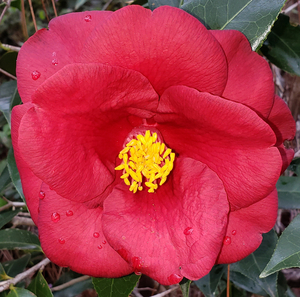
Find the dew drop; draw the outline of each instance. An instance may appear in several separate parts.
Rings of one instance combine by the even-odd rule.
[[[42,191],[40,191],[39,193],[39,197],[42,201],[45,197],[45,193]]]
[[[106,243],[105,239],[102,243],[102,244],[106,244]]]
[[[51,219],[53,222],[58,222],[60,220],[60,216],[59,213],[55,212],[53,214],[52,212]]]
[[[133,272],[137,275],[141,275],[142,273],[137,271]]]
[[[52,65],[56,66],[58,63],[58,62],[57,58],[53,58],[55,59],[52,59],[51,63],[52,61]]]
[[[98,245],[98,249],[102,249],[102,246],[100,245]]]
[[[65,239],[61,238],[59,240],[58,238],[58,242],[61,244],[64,244],[65,243]]]
[[[33,71],[31,75],[32,75],[32,79],[35,80],[37,80],[41,75],[42,74],[38,71],[37,70]]]
[[[231,238],[229,236],[225,236],[224,241],[223,239],[223,244],[226,245],[227,245],[231,244]]]
[[[86,15],[84,19],[86,22],[91,22],[92,18],[91,15]]]
[[[97,238],[101,235],[97,232],[94,232],[93,235],[93,237]]]
[[[172,274],[168,277],[168,281],[172,284],[176,284],[180,282],[183,278],[183,277],[178,274],[174,274],[176,273]]]
[[[193,228],[192,227],[188,227],[182,232],[186,235],[191,235],[193,231]]]
[[[72,210],[68,210],[67,212],[66,210],[66,216],[71,217],[69,216],[73,216],[73,211]]]
[[[237,231],[236,230],[232,230],[232,235],[236,235]]]

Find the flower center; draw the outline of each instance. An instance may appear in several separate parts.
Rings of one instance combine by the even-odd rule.
[[[157,133],[150,133],[150,130],[146,130],[145,135],[139,134],[128,142],[123,150],[119,153],[119,157],[122,161],[121,165],[117,166],[114,170],[123,170],[123,174],[121,177],[124,181],[126,185],[130,186],[129,190],[135,193],[139,190],[139,191],[143,190],[142,182],[144,176],[144,185],[148,187],[148,192],[153,193],[158,187],[158,181],[160,186],[166,181],[167,177],[173,168],[173,165],[175,157],[175,153],[163,143],[159,142],[157,139]]]

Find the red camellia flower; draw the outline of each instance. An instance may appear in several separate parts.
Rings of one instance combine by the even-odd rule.
[[[215,263],[231,263],[246,257],[260,245],[263,233],[271,229],[276,219],[277,203],[276,181],[293,157],[293,151],[284,147],[283,141],[294,137],[295,127],[293,119],[285,103],[274,94],[272,75],[267,62],[252,50],[245,36],[237,31],[208,31],[197,19],[180,9],[164,6],[152,12],[139,6],[129,6],[114,12],[95,11],[69,14],[50,21],[49,28],[40,30],[24,44],[19,54],[17,64],[18,88],[23,104],[14,108],[12,116],[12,135],[15,155],[29,209],[38,228],[43,251],[55,263],[95,277],[120,277],[134,272],[146,274],[165,285],[177,283],[184,277],[195,280],[207,274]]]

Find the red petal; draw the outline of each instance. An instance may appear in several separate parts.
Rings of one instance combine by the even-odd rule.
[[[209,168],[216,172],[224,184],[231,206],[238,208],[248,206],[268,195],[273,189],[280,174],[281,160],[278,150],[273,146],[276,140],[274,133],[267,123],[249,108],[241,104],[230,101],[205,93],[201,93],[193,89],[182,86],[168,88],[161,98],[158,110],[158,114],[154,119],[159,123],[157,127],[162,134],[167,145],[178,153],[198,160],[208,165]]]
[[[86,274],[95,277],[110,277],[108,278],[120,277],[132,273],[133,270],[129,266],[109,244],[103,234],[101,221],[102,213],[102,208],[97,208],[89,209],[82,204],[65,199],[58,195],[53,191],[51,191],[47,185],[43,184],[42,189],[45,194],[45,198],[40,201],[40,211],[38,223],[39,232],[42,248],[49,259],[59,266],[66,266],[79,273]]]
[[[113,13],[106,11],[90,11],[88,12],[72,13],[60,16],[50,21],[49,26],[49,30],[45,29],[40,30],[29,39],[22,47],[18,55],[17,67],[18,89],[23,102],[27,102],[31,101],[31,96],[38,86],[42,84],[44,81],[66,65],[78,61],[86,40],[96,25],[102,22]],[[90,21],[85,20],[86,16],[91,16]]]
[[[294,156],[294,150],[285,148],[282,144],[286,140],[291,140],[295,137],[296,129],[295,122],[287,105],[279,96],[275,96],[274,104],[270,114],[268,118],[268,122],[274,131],[277,137],[277,141],[276,145],[277,145],[282,157],[282,171],[283,173],[292,160]]]
[[[278,205],[277,193],[276,188],[267,197],[256,203],[246,208],[241,209],[237,211],[230,212],[229,217],[229,221],[226,235],[224,239],[224,243],[220,254],[217,263],[232,263],[240,260],[246,257],[258,248],[262,240],[261,234],[270,231],[276,222]]]
[[[228,202],[221,180],[206,165],[191,159],[178,157],[175,162],[174,170],[164,185],[160,186],[153,195],[144,190],[133,195],[125,184],[120,184],[104,202],[103,229],[105,235],[113,247],[132,265],[135,270],[146,274],[163,284],[167,285],[177,283],[181,280],[183,276],[193,280],[198,279],[208,273],[214,264],[225,230],[227,224]]]
[[[36,225],[38,220],[38,215],[39,195],[42,182],[39,178],[37,178],[27,164],[23,159],[18,146],[19,130],[20,123],[25,113],[32,107],[32,103],[26,103],[28,104],[19,105],[13,108],[12,112],[11,121],[12,128],[11,129],[12,142],[14,150],[14,154],[17,166],[21,179],[23,192],[26,199],[26,203],[29,210],[32,218]]]
[[[98,64],[73,64],[67,66],[49,79],[37,89],[33,97],[34,107],[25,114],[21,122],[19,144],[22,155],[34,173],[60,195],[66,198],[76,201],[88,201],[100,195],[114,179],[115,171],[115,161],[127,135],[133,128],[128,119],[129,116],[145,118],[153,116],[151,111],[156,109],[158,98],[148,81],[138,73],[130,70]]]
[[[274,89],[273,76],[270,68],[267,62],[255,52],[253,52],[247,39],[241,32],[233,30],[217,30],[211,32],[221,45],[226,55],[228,66],[228,79],[227,84],[222,96],[230,100],[236,101],[248,106],[264,117],[268,116],[273,104],[274,94]]]
[[[186,85],[200,90],[218,94],[223,92],[227,77],[227,66],[223,51],[219,44],[201,23],[191,15],[177,8],[166,6],[160,7],[152,12],[140,6],[128,6],[115,12],[109,19],[98,26],[88,40],[84,49],[85,61],[105,63],[131,69],[137,70],[148,78],[156,91],[160,94],[168,87],[174,85]]]

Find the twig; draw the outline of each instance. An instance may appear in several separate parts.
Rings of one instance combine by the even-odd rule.
[[[15,80],[17,80],[17,77],[0,68],[0,72],[11,78]]]
[[[36,32],[37,30],[37,26],[35,17],[33,7],[32,5],[32,1],[30,0],[28,0],[30,8],[31,14],[35,29]]]
[[[297,2],[295,3],[284,10],[282,10],[282,14],[283,13],[287,14],[288,13],[292,10],[297,7],[299,3]]]
[[[29,37],[26,24],[26,20],[25,11],[24,0],[21,0],[21,20],[23,35],[25,37],[26,41]]]
[[[21,217],[18,215],[14,217],[11,221],[13,225],[13,229],[14,228],[21,225],[30,226],[35,226],[35,225],[32,219],[31,218]]]
[[[79,277],[63,284],[52,288],[51,287],[51,291],[59,291],[75,284],[88,279],[91,277],[89,276],[85,275],[80,277]]]
[[[2,49],[6,50],[6,51],[10,50],[12,51],[19,52],[21,48],[19,47],[6,44],[0,43]]]
[[[45,4],[44,0],[42,0],[42,4],[45,15],[46,18],[48,23],[49,23],[49,19]]]
[[[4,15],[6,11],[10,6],[10,4],[12,0],[7,0],[6,5],[3,10],[0,17],[0,22],[1,22]]]
[[[226,296],[229,297],[230,297],[230,266],[228,263],[227,272],[227,287]]]
[[[53,9],[54,11],[55,17],[57,17],[57,13],[55,4],[54,0],[52,0]]]
[[[113,0],[108,0],[104,6],[103,5],[102,11],[106,10]]]
[[[19,274],[14,278],[9,280],[0,282],[0,292],[2,292],[8,289],[9,289],[10,285],[16,285],[16,284],[30,275],[34,273],[51,262],[48,258],[46,258],[34,266],[30,268],[24,272]]]
[[[158,294],[154,295],[151,296],[153,297],[161,297],[165,296],[173,291],[177,290],[179,286],[173,286],[175,287],[171,288],[170,289]]]
[[[8,203],[1,207],[0,208],[0,212],[7,209],[11,207],[25,207],[26,205],[25,203],[21,202],[12,202],[6,199],[5,199]]]
[[[133,290],[133,294],[137,297],[142,297],[144,296],[139,293],[139,289],[135,287]]]

